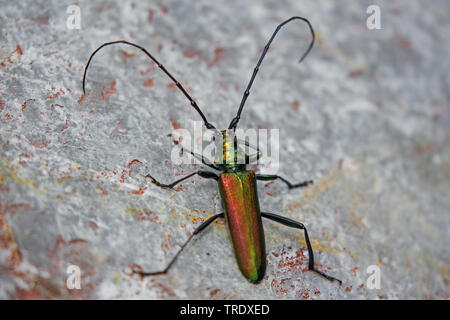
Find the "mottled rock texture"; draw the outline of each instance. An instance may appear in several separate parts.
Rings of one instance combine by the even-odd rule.
[[[0,21],[0,299],[40,298],[227,299],[448,299],[450,275],[449,222],[450,199],[449,62],[450,6],[448,1],[230,1],[222,2],[200,1],[78,1],[81,15],[81,30],[67,29],[67,8],[73,1],[1,1]],[[173,145],[167,135],[180,126],[193,132],[193,122],[200,119],[171,81],[140,52],[126,46],[107,47],[96,56],[88,73],[87,96],[82,95],[81,79],[89,54],[103,42],[122,39],[137,42],[154,54],[194,96],[210,121],[220,128],[227,127],[235,112],[261,51],[277,24],[293,15],[309,17],[317,33],[317,43],[303,64],[296,64],[311,38],[305,25],[297,21],[288,25],[274,42],[260,70],[240,122],[242,128],[280,128],[280,174],[293,181],[314,180],[313,186],[290,191],[281,183],[258,182],[261,208],[304,222],[314,243],[318,268],[344,280],[342,288],[307,271],[307,253],[302,232],[264,221],[268,265],[265,279],[257,286],[246,281],[238,270],[225,224],[220,220],[189,245],[167,276],[143,279],[129,274],[130,266],[137,265],[152,272],[164,268],[193,230],[206,218],[222,210],[216,182],[193,177],[172,191],[159,189],[142,178],[148,172],[165,183],[198,169],[200,165],[175,165],[170,161]],[[381,9],[381,30],[366,29],[366,7],[375,2]],[[74,264],[82,269],[81,290],[66,289],[67,267]],[[381,289],[367,288],[367,266],[378,265],[381,273]]]

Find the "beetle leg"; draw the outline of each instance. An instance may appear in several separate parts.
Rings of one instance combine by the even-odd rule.
[[[202,231],[218,218],[222,218],[224,217],[224,213],[220,213],[213,216],[209,218],[205,221],[199,226],[195,229],[191,236],[189,236],[188,240],[182,245],[180,249],[172,259],[165,269],[161,271],[153,272],[143,272],[136,268],[133,268],[132,271],[134,274],[138,274],[142,277],[148,276],[152,276],[165,274],[169,271],[170,267],[174,264],[176,260],[185,247],[186,247],[193,237]]]
[[[219,178],[216,174],[212,172],[199,170],[188,175],[169,184],[164,184],[159,182],[149,174],[148,174],[144,177],[152,179],[151,180],[151,182],[159,187],[164,189],[168,188],[172,188],[179,183],[197,174],[198,175],[203,178],[212,179],[218,180]]]
[[[303,230],[304,231],[305,239],[307,246],[309,258],[309,270],[314,272],[322,276],[331,281],[338,281],[340,285],[342,285],[342,281],[338,279],[328,275],[321,271],[315,269],[314,264],[314,258],[312,246],[310,242],[306,227],[301,223],[285,217],[271,213],[265,212],[261,212],[261,216],[269,219],[287,226]]]
[[[287,180],[280,176],[276,175],[272,175],[256,174],[256,179],[258,180],[265,181],[269,181],[279,179],[286,184],[289,188],[290,189],[296,188],[305,187],[310,184],[313,184],[313,182],[314,181],[310,180],[295,184],[293,184]]]

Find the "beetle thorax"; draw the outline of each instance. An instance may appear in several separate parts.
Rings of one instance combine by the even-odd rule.
[[[216,164],[224,165],[226,167],[233,167],[237,165],[237,141],[236,136],[234,130],[223,130],[217,142],[217,147],[216,154],[214,162]]]

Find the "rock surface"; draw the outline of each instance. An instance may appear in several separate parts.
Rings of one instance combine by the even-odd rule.
[[[450,270],[450,174],[449,59],[450,7],[448,1],[350,1],[228,2],[213,4],[209,1],[182,2],[78,1],[81,15],[81,30],[67,28],[69,1],[1,1],[0,5],[0,292],[1,299],[48,298],[223,299],[449,299]],[[258,286],[245,281],[236,264],[226,226],[219,220],[187,247],[167,276],[142,279],[129,273],[134,264],[152,272],[164,268],[193,230],[206,218],[222,210],[215,181],[192,178],[172,191],[159,189],[142,177],[148,172],[165,183],[198,169],[200,165],[175,165],[170,161],[173,145],[167,135],[180,126],[193,131],[193,121],[201,120],[169,79],[139,51],[125,46],[108,47],[96,55],[88,72],[87,95],[83,95],[81,84],[84,67],[91,52],[104,42],[123,39],[139,43],[155,55],[193,95],[209,120],[219,128],[227,127],[235,112],[261,51],[277,24],[294,14],[310,18],[317,35],[316,45],[302,65],[296,63],[311,38],[305,25],[295,21],[284,28],[274,42],[260,70],[239,124],[243,128],[280,128],[280,174],[294,182],[314,179],[314,185],[289,191],[283,183],[258,182],[261,208],[305,223],[315,247],[317,267],[343,280],[341,287],[307,271],[307,257],[302,232],[264,221],[268,264],[266,277]],[[374,2],[381,8],[381,30],[368,30],[366,8]],[[81,291],[66,288],[68,266],[77,264],[81,271]],[[380,268],[380,289],[368,287],[370,265]]]

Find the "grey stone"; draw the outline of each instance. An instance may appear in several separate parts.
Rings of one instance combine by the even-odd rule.
[[[224,299],[448,299],[450,275],[449,224],[450,194],[449,40],[449,1],[340,1],[184,2],[78,1],[81,12],[81,30],[67,28],[69,1],[0,1],[0,19],[0,298]],[[284,184],[258,182],[261,208],[305,223],[315,246],[317,267],[344,281],[341,287],[307,271],[307,254],[301,232],[264,220],[268,264],[266,277],[258,286],[245,281],[237,266],[225,224],[214,224],[186,248],[168,275],[143,279],[129,274],[132,264],[152,272],[164,268],[193,230],[206,218],[222,210],[216,182],[193,177],[174,191],[161,190],[142,177],[148,172],[165,183],[198,169],[201,165],[175,165],[169,160],[174,145],[167,136],[178,125],[192,131],[194,121],[201,120],[180,92],[168,85],[172,82],[139,51],[125,46],[107,47],[96,55],[88,73],[87,96],[82,95],[81,79],[89,54],[103,42],[124,39],[140,44],[152,52],[189,91],[213,124],[224,129],[236,112],[244,90],[262,49],[278,23],[294,14],[310,18],[317,35],[316,45],[303,63],[296,63],[311,39],[305,24],[293,22],[280,32],[263,63],[242,115],[241,128],[280,128],[280,174],[294,182],[313,179],[316,183],[303,189],[288,191]],[[366,29],[367,7],[374,2],[381,7],[381,30]],[[78,265],[82,271],[81,290],[71,290],[66,287],[68,265]],[[368,289],[368,266],[380,267],[381,289]]]

